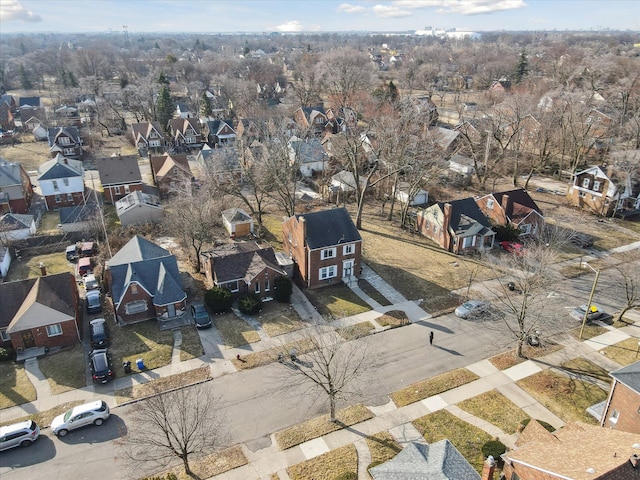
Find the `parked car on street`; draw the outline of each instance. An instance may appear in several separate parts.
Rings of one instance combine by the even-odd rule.
[[[39,437],[40,429],[34,421],[30,420],[24,421],[9,425],[0,427],[0,451],[20,446],[21,447],[25,447],[29,446]]]
[[[204,304],[200,303],[195,303],[190,306],[191,314],[194,319],[196,327],[201,329],[208,328],[212,326],[212,322],[208,312]]]
[[[604,314],[595,304],[591,304],[587,316],[587,321],[592,321],[600,319]],[[581,321],[583,320],[588,307],[586,304],[578,307],[572,311],[570,315],[574,318]]]
[[[54,418],[51,423],[51,428],[54,434],[60,437],[66,436],[69,431],[92,424],[98,426],[103,424],[106,419],[110,416],[110,410],[108,406],[104,401],[98,400],[71,408],[64,413]]]
[[[99,383],[103,384],[108,382],[114,378],[114,373],[112,367],[111,358],[107,348],[93,350],[89,355],[90,365],[92,376],[94,383]]]
[[[86,307],[87,313],[99,313],[102,309],[101,299],[101,295],[99,290],[91,290],[87,292],[86,299]]]
[[[481,315],[487,312],[489,308],[490,303],[486,301],[476,300],[470,300],[455,309],[455,315],[463,319],[465,319],[476,316]]]
[[[106,326],[106,322],[104,318],[98,318],[90,321],[91,335],[91,345],[93,349],[100,348],[104,348],[108,346],[109,342]]]

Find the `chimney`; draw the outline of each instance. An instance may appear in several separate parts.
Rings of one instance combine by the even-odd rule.
[[[502,198],[502,206],[503,210],[505,213],[505,215],[508,215],[509,211],[510,201],[509,195],[508,194],[504,194]]]
[[[68,164],[68,159],[65,157],[63,157],[64,164]]]
[[[451,236],[449,232],[450,224],[452,213],[452,205],[449,203],[445,203],[443,210],[443,219],[442,223],[443,235],[443,247],[450,251],[451,248]]]
[[[638,467],[640,463],[640,455],[636,454],[632,454],[629,460],[631,464],[634,469],[638,468]]]
[[[39,266],[41,273],[42,276],[46,276],[47,275],[45,263],[41,262],[40,261]]]
[[[495,461],[493,456],[488,456],[483,465],[483,468],[481,476],[481,480],[494,480],[494,473],[496,465]]]

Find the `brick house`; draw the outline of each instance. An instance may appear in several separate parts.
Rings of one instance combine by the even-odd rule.
[[[203,137],[201,133],[200,127],[196,118],[177,118],[169,120],[169,126],[173,144],[176,147],[184,147],[190,149],[201,148],[203,144]]]
[[[186,154],[166,154],[161,156],[150,156],[150,161],[152,176],[155,184],[163,196],[171,193],[178,193],[186,191],[191,187],[193,177]]]
[[[163,248],[139,236],[135,236],[107,262],[105,274],[117,322],[121,324],[134,323],[151,319],[156,319],[161,322],[183,316],[186,312],[186,302],[187,296],[183,289],[180,274],[175,256]]]
[[[78,160],[82,159],[82,142],[77,127],[73,126],[68,126],[66,127],[53,127],[48,129],[48,142],[52,156],[54,157],[61,155],[66,158]]]
[[[160,123],[155,121],[153,122],[147,122],[135,123],[131,124],[133,142],[136,147],[141,153],[149,150],[153,151],[157,151],[165,148],[166,144]]]
[[[81,341],[82,326],[78,292],[74,276],[68,272],[54,275],[46,275],[36,278],[0,284],[0,344],[5,347],[10,345],[18,352],[33,348],[48,348],[68,346]]]
[[[8,131],[15,129],[15,125],[13,112],[11,110],[10,106],[3,102],[0,105],[0,130]]]
[[[338,208],[304,214],[294,215],[283,223],[283,250],[295,263],[296,276],[302,285],[309,288],[313,288],[325,286],[341,280],[346,283],[356,282],[360,273],[361,267],[362,238],[346,210],[342,208]]]
[[[33,188],[29,176],[20,163],[8,162],[0,158],[0,214],[7,213],[13,213],[24,214],[28,213],[33,195]]]
[[[600,426],[612,429],[633,433],[640,434],[640,361],[639,361],[609,373],[613,380],[610,390],[609,396],[605,404],[600,422]]]
[[[629,178],[621,180],[616,179],[612,167],[605,174],[605,167],[593,166],[589,168],[575,173],[573,182],[567,193],[567,198],[570,204],[598,215],[611,216],[617,210],[625,207],[625,200],[633,200]]]
[[[523,431],[516,442],[516,448],[501,455],[504,462],[503,474],[507,480],[564,480],[568,479],[599,480],[640,480],[640,437],[636,434],[609,429],[582,423],[571,423],[552,433],[548,432],[537,421],[532,420]]]
[[[204,125],[204,132],[206,135],[206,140],[210,146],[217,146],[234,145],[237,135],[231,120],[226,120],[216,119],[206,121]]]
[[[448,202],[439,202],[423,210],[418,211],[416,221],[416,228],[419,233],[432,240],[446,250],[458,254],[464,254],[492,248],[496,234],[491,228],[490,222],[482,212],[473,198],[467,198]]]
[[[202,253],[204,271],[209,284],[221,288],[225,288],[237,295],[253,293],[263,298],[271,296],[273,292],[274,280],[279,277],[286,276],[286,272],[279,265],[272,247],[261,248],[256,242],[239,242],[221,246],[209,251]]]
[[[323,134],[328,127],[329,119],[323,107],[321,106],[316,106],[314,107],[300,107],[294,112],[293,117],[299,129],[303,132],[310,132],[319,137]]]
[[[39,173],[38,182],[40,186],[45,202],[48,211],[55,210],[64,207],[79,205],[84,203],[85,198],[84,169],[81,161],[77,160],[69,159],[58,154],[55,158],[44,163],[39,168]]]
[[[491,193],[487,195],[476,197],[475,200],[483,214],[495,225],[505,226],[510,225],[519,229],[522,235],[534,237],[541,233],[544,226],[544,218],[542,212],[534,201],[524,189],[517,189],[509,191]]]
[[[110,157],[95,159],[95,164],[98,171],[103,188],[105,201],[106,203],[113,204],[120,199],[134,191],[142,191],[143,187],[142,176],[139,168],[137,155],[130,155],[122,156],[119,154],[114,154]]]

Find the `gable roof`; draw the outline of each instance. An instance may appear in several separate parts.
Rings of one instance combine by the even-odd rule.
[[[261,248],[254,242],[242,242],[238,243],[228,244],[206,253],[208,257],[213,258],[213,267],[214,277],[218,283],[223,283],[235,280],[241,279],[248,283],[252,280],[266,268],[270,268],[283,275],[287,274],[279,265],[276,259],[273,247]]]
[[[35,96],[33,97],[20,97],[19,103],[19,107],[28,106],[36,107],[40,107],[41,101],[39,96]]]
[[[299,222],[302,218],[306,223],[306,243],[311,250],[346,243],[361,241],[361,237],[350,216],[345,208],[333,209],[297,215],[295,217]]]
[[[392,459],[368,470],[374,480],[473,480],[482,478],[469,463],[448,440],[445,439],[431,444],[423,444],[414,442],[410,443]]]
[[[138,155],[127,155],[123,156],[119,154],[113,154],[112,156],[104,158],[99,158],[95,159],[95,164],[98,171],[103,187],[107,186],[137,183],[142,182],[141,172],[138,163]]]
[[[155,195],[148,194],[138,190],[135,190],[115,202],[117,215],[120,217],[132,207],[135,206],[143,206],[162,210],[159,197]]]
[[[107,262],[107,266],[110,267],[148,260],[171,256],[169,251],[138,235],[136,235],[126,244]]]
[[[490,228],[490,222],[482,212],[473,198],[467,198],[448,202],[439,202],[435,205],[444,213],[446,203],[450,204],[452,208],[451,210],[450,227],[455,234],[485,234]]]
[[[189,127],[193,128],[197,135],[200,133],[200,127],[196,118],[177,118],[169,120],[170,129],[174,134],[174,136],[179,133],[183,134]]]
[[[498,204],[502,205],[504,195],[508,195],[509,201],[505,213],[510,219],[521,218],[526,216],[533,210],[542,216],[542,212],[526,190],[522,189],[515,189],[510,191],[496,192],[492,194]]]
[[[288,142],[299,160],[303,163],[321,162],[327,159],[327,155],[321,142],[320,139],[314,137],[302,140],[295,137]]]
[[[83,177],[83,165],[81,161],[67,158],[58,153],[55,158],[44,163],[38,168],[41,173],[37,180],[48,180],[64,178]]]
[[[131,123],[133,138],[136,144],[141,136],[146,142],[148,137],[152,130],[155,130],[161,139],[163,139],[162,128],[159,122],[155,121],[151,122]]]
[[[637,393],[640,394],[640,361],[631,364],[609,373],[609,375],[619,382],[623,384]]]
[[[21,184],[21,164],[14,162],[9,162],[1,158],[0,159],[0,187],[5,187],[19,185]]]
[[[0,230],[4,231],[9,230],[17,230],[21,229],[30,228],[34,221],[35,217],[32,215],[22,214],[8,213],[0,216],[0,224],[2,227]]]
[[[78,130],[75,126],[68,126],[64,127],[53,127],[48,129],[48,143],[50,147],[55,145],[59,137],[64,136],[68,137],[76,144],[81,143],[80,136]]]
[[[223,211],[221,216],[230,223],[247,222],[252,221],[252,217],[246,213],[243,209],[237,208],[234,207]]]
[[[214,135],[218,135],[220,132],[226,128],[228,128],[232,131],[232,135],[236,133],[232,125],[233,122],[230,120],[225,120],[218,119],[214,120],[208,121],[206,123],[210,134]]]
[[[190,169],[186,154],[167,154],[160,156],[151,156],[150,159],[151,167],[157,180],[161,180],[165,176],[174,168],[184,173],[187,179],[191,179],[193,175]]]

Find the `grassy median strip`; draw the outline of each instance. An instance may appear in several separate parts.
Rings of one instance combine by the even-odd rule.
[[[500,370],[504,370],[519,364],[529,359],[536,358],[546,355],[559,350],[563,348],[563,346],[549,341],[545,341],[542,347],[533,347],[529,345],[523,345],[523,353],[524,357],[519,357],[515,355],[515,349],[503,353],[490,358],[489,359],[490,363]]]
[[[23,366],[12,362],[1,362],[2,373],[0,376],[0,409],[8,408],[14,406],[34,401],[37,397],[35,388],[28,378]]]
[[[580,337],[581,326],[573,329],[568,332],[573,337],[580,340],[585,340],[590,339],[607,332],[608,330],[600,325],[587,323],[585,326],[582,339]]]
[[[46,356],[38,360],[38,364],[40,369],[49,382],[52,394],[56,395],[86,386],[86,361],[84,357],[84,347],[80,344],[76,344],[73,348],[61,351],[55,354]]]
[[[638,354],[640,349],[637,338],[633,337],[624,340],[613,345],[605,347],[601,350],[605,356],[621,365],[625,366],[635,362],[640,358]]]
[[[222,451],[213,453],[197,459],[192,462],[190,460],[191,468],[196,477],[201,479],[210,478],[228,471],[248,464],[248,461],[240,446],[235,446]],[[191,480],[194,478],[186,474],[181,466],[170,470],[176,476],[178,480]]]
[[[122,389],[115,392],[117,403],[120,404],[130,401],[139,399],[162,392],[204,381],[211,378],[210,368],[206,365],[196,369],[181,373],[159,378],[154,380]]]
[[[243,320],[232,313],[217,314],[213,317],[213,321],[220,334],[226,348],[234,348],[243,345],[260,341],[260,336],[252,327]]]
[[[483,444],[492,439],[490,435],[478,428],[462,420],[445,410],[441,410],[414,420],[413,424],[424,437],[428,443],[436,442],[447,438],[473,467],[476,471],[481,472],[483,467],[483,457],[481,449]]]
[[[373,324],[369,321],[365,321],[352,325],[344,327],[339,328],[335,331],[346,340],[351,340],[363,337],[369,335],[375,328]]]
[[[559,368],[569,374],[581,377],[590,377],[606,383],[611,383],[611,378],[609,375],[607,370],[590,361],[580,357],[581,358],[576,358],[563,363]]]
[[[496,390],[492,390],[458,403],[457,406],[463,410],[485,420],[499,428],[507,434],[511,434],[516,433],[521,422],[529,417],[525,412],[503,395]]]
[[[384,431],[366,438],[366,442],[371,455],[371,462],[367,468],[368,469],[383,463],[389,460],[399,453],[402,449],[401,445],[395,441],[391,434],[386,431]]]
[[[476,374],[464,368],[460,368],[411,385],[390,395],[397,407],[402,407],[460,386],[466,384],[479,378]]]
[[[274,435],[281,450],[285,450],[310,440],[358,423],[371,419],[374,415],[364,406],[359,404],[348,407],[337,412],[336,418],[337,422],[331,422],[328,414],[320,416],[278,432]]]
[[[391,328],[393,328],[409,324],[409,320],[405,312],[401,310],[394,310],[388,312],[375,320],[382,327],[388,326]]]
[[[295,349],[299,355],[309,351],[314,347],[311,341],[307,339],[302,339],[297,341],[292,342],[268,349],[244,355],[242,355],[240,360],[235,358],[231,360],[235,367],[241,370],[253,368],[271,363],[277,360],[278,354],[281,353],[286,357],[291,350]]]
[[[339,479],[357,479],[357,452],[353,444],[351,444],[332,450],[319,456],[298,464],[291,466],[286,470],[288,475],[291,480],[316,480]]]

